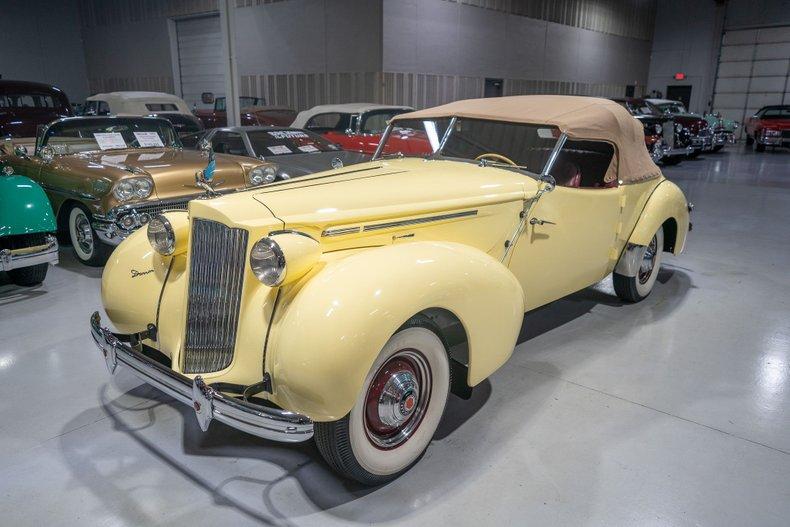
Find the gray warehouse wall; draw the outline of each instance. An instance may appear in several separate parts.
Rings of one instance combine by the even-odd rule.
[[[658,3],[647,90],[658,90],[665,94],[667,86],[678,85],[692,85],[690,110],[701,113],[707,110],[711,101],[723,30],[730,29],[790,25],[790,0],[730,0],[723,6],[711,0],[702,0],[691,2],[684,0],[663,0]],[[681,81],[674,80],[673,75],[680,72],[685,73],[687,77]]]
[[[86,68],[80,32],[76,0],[65,0],[57,2],[34,2],[22,0],[3,0],[0,16],[0,34],[2,38],[2,51],[0,55],[0,73],[3,79],[36,81],[56,85],[64,91],[72,102],[83,100],[88,91]]]
[[[485,78],[504,79],[504,94],[558,93],[609,96],[624,96],[627,85],[646,86],[653,18],[652,3],[640,1],[581,2],[577,0],[537,1],[514,3],[442,0],[384,0],[383,25],[384,101],[426,107],[457,99],[483,96]]]

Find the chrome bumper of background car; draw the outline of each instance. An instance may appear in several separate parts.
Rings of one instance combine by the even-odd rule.
[[[45,244],[28,248],[12,249],[4,249],[0,250],[0,271],[7,271],[46,263],[57,264],[59,260],[58,255],[58,245],[55,237],[51,235],[46,235]]]
[[[719,146],[729,144],[733,144],[737,141],[735,141],[734,132],[724,131],[722,132],[718,132],[714,133],[713,139],[714,145]]]
[[[229,426],[256,436],[275,441],[286,442],[300,442],[310,439],[313,435],[313,422],[305,416],[276,408],[250,403],[224,394],[206,383],[198,375],[194,380],[178,373],[135,350],[128,342],[121,341],[122,337],[101,326],[100,315],[96,311],[90,318],[91,333],[96,344],[103,354],[108,369],[112,375],[120,362],[129,367],[132,373],[142,380],[174,398],[193,407],[202,431],[206,431],[211,421],[215,419]]]
[[[664,152],[663,158],[664,157],[684,156],[692,153],[695,149],[690,145],[685,147],[667,148]]]
[[[133,232],[147,224],[152,217],[165,212],[180,211],[186,211],[188,202],[192,198],[179,198],[166,200],[148,201],[117,206],[109,211],[106,215],[94,215],[92,226],[101,241],[107,244],[117,246]]]

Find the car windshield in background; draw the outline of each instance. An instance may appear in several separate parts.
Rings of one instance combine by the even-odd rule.
[[[759,118],[764,119],[790,119],[790,106],[785,106],[781,107],[773,107],[765,108],[759,116]]]
[[[627,102],[626,107],[632,115],[653,116],[657,114],[649,105],[645,104],[640,105],[629,102]]]
[[[339,148],[316,134],[300,130],[258,130],[248,132],[248,138],[256,155],[264,157],[297,154],[338,151]]]
[[[41,146],[51,146],[57,154],[70,154],[87,151],[173,147],[181,146],[170,123],[161,119],[143,118],[77,118],[58,122],[49,127],[42,139]]]
[[[362,133],[374,134],[381,133],[385,130],[388,122],[390,120],[395,116],[411,110],[404,109],[387,109],[383,110],[376,110],[367,112],[363,114],[360,129]]]
[[[439,150],[440,144],[450,122],[449,118],[426,120],[397,120],[382,150],[384,154],[398,154],[423,157],[434,154],[438,157],[468,160],[472,161],[484,159],[490,162],[507,165],[509,161],[534,174],[540,174],[543,169],[560,134],[559,129],[548,126],[463,118],[458,118],[443,147]]]
[[[673,102],[671,103],[664,103],[656,105],[662,113],[668,113],[673,114],[682,113],[687,113],[687,111],[683,104],[678,102]]]

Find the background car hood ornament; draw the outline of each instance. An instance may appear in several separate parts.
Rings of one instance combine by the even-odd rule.
[[[207,197],[215,197],[220,194],[215,190],[215,186],[221,184],[222,180],[214,181],[214,174],[216,167],[216,158],[213,149],[210,145],[203,149],[205,154],[208,156],[208,162],[207,167],[203,170],[196,172],[195,177],[195,186],[205,191]]]

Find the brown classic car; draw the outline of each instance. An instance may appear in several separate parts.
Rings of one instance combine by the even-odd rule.
[[[152,216],[167,210],[186,210],[187,202],[204,192],[221,193],[258,186],[275,180],[278,174],[272,164],[244,157],[183,149],[176,133],[170,123],[164,119],[145,117],[71,117],[51,122],[36,140],[34,152],[7,139],[3,145],[0,162],[12,166],[16,172],[37,181],[48,194],[57,218],[58,233],[64,241],[70,241],[77,259],[88,265],[103,265],[112,249],[136,229],[146,224]],[[215,161],[214,177],[208,183],[202,175],[212,155]]]
[[[276,106],[267,106],[262,98],[243,96],[239,98],[240,116],[240,124],[247,126],[266,125],[279,126],[289,126],[297,115],[291,108]],[[206,128],[221,127],[227,126],[226,97],[217,97],[214,102],[214,109],[197,109],[194,113],[202,122]]]
[[[0,80],[0,137],[32,137],[36,135],[37,127],[48,123],[58,118],[73,115],[69,101],[64,92],[54,86],[35,82],[8,80]]]

